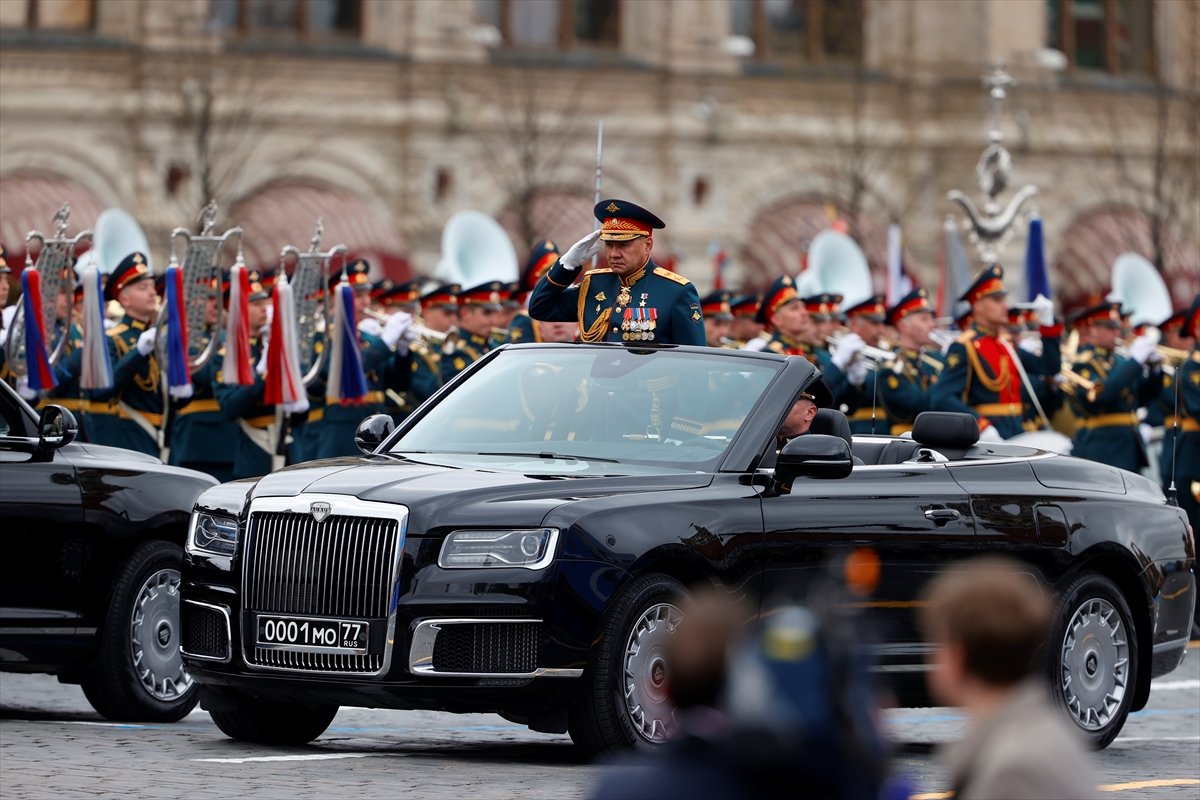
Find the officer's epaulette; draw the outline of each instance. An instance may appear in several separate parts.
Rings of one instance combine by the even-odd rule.
[[[785,354],[785,349],[782,342],[774,340],[768,343],[767,348],[772,351],[781,354]]]
[[[686,278],[662,267],[657,267],[653,270],[653,274],[673,281],[682,285],[687,285],[691,282]]]
[[[107,330],[107,336],[114,336],[119,335],[129,330],[128,326],[123,323],[119,323]]]
[[[587,271],[583,274],[586,276],[592,275],[612,273],[614,271],[610,268],[596,268]]]
[[[956,338],[956,342],[965,344],[973,340],[976,335],[976,331],[972,330],[966,330]]]
[[[1190,356],[1190,360],[1200,364],[1200,350],[1194,350]]]

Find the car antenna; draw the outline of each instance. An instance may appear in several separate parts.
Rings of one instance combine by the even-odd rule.
[[[1181,380],[1181,369],[1177,369],[1173,380],[1174,396],[1174,413],[1172,426],[1174,433],[1172,440],[1171,469],[1170,481],[1166,493],[1166,498],[1169,505],[1178,506],[1176,481],[1175,477],[1177,454],[1179,447],[1180,426],[1179,407],[1180,400],[1179,393],[1179,387]]]

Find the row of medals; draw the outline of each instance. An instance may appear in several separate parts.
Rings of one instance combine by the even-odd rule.
[[[622,335],[622,341],[649,341],[654,339],[657,321],[649,315],[657,310],[655,309],[636,308],[638,309],[627,309],[627,311],[634,311],[645,315],[644,319],[630,318],[623,319],[621,323]]]

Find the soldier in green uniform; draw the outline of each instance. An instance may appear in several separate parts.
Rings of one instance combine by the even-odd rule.
[[[890,367],[881,367],[884,371],[880,392],[888,417],[891,435],[898,435],[910,430],[917,415],[932,408],[930,389],[937,379],[942,367],[940,355],[929,335],[935,329],[934,309],[924,289],[916,289],[899,300],[888,312],[886,322],[897,331],[898,339],[895,358]]]
[[[369,415],[384,412],[385,390],[403,391],[408,388],[412,376],[410,345],[416,335],[411,329],[412,316],[398,311],[384,325],[379,335],[358,331],[358,346],[368,390],[363,399],[330,404],[326,402],[327,381],[339,379],[329,375],[330,358],[326,358],[322,373],[308,388],[310,408],[300,435],[304,436],[303,452],[307,458],[317,459],[359,454],[353,436],[362,420]],[[346,266],[344,274],[337,279],[347,281],[354,290],[354,312],[359,318],[369,302],[368,262],[361,258]],[[334,285],[335,303],[340,296],[340,286]]]
[[[191,375],[193,393],[190,399],[175,401],[169,423],[170,427],[168,463],[207,473],[222,482],[232,480],[236,449],[233,445],[241,436],[235,424],[223,416],[216,395],[216,387],[220,382],[224,348],[221,344],[213,357]],[[211,294],[206,301],[204,330],[188,332],[189,359],[194,360],[205,350],[214,336],[223,341],[224,331],[216,328],[218,298]],[[226,309],[230,296],[230,274],[225,272],[221,287]],[[251,283],[262,292],[257,273],[252,272]]]
[[[828,339],[841,325],[839,307],[843,299],[841,295],[833,293],[819,293],[802,299],[812,324],[802,337],[815,359],[814,363],[822,370],[824,382],[832,395],[835,408],[851,402],[857,391],[849,382],[846,370],[852,357],[843,352],[836,362],[828,345]]]
[[[655,264],[652,259],[653,231],[666,225],[651,212],[627,201],[611,199],[599,202],[593,210],[602,227],[584,237],[562,255],[535,287],[530,299],[530,316],[538,320],[579,322],[581,341],[633,343],[652,342],[703,346],[705,342],[703,319],[697,291],[688,279]],[[578,271],[603,245],[608,267],[584,271],[578,285],[572,286]]]
[[[1023,402],[1028,396],[1013,358],[1018,358],[1031,381],[1058,374],[1061,368],[1059,341],[1062,327],[1054,322],[1052,307],[1040,309],[1038,320],[1043,345],[1040,357],[1011,345],[1004,330],[1008,317],[1007,293],[1003,283],[1003,269],[998,265],[992,265],[979,274],[959,300],[970,305],[972,324],[947,350],[944,367],[932,391],[932,410],[970,413],[977,418],[981,441],[997,441],[1023,433]]]
[[[541,240],[535,243],[523,269],[516,293],[513,298],[519,305],[520,309],[512,319],[508,326],[508,341],[512,343],[535,342],[543,341],[541,334],[541,323],[531,318],[527,310],[530,296],[534,288],[560,256],[557,246],[550,240]]]
[[[414,317],[419,313],[420,280],[413,280],[397,283],[388,279],[375,283],[371,290],[371,304],[378,314],[390,317],[392,313],[402,312]],[[411,394],[411,384],[409,389],[401,391],[389,388],[384,390],[384,396],[386,411],[398,425],[419,404]],[[359,329],[378,336],[382,334],[383,326],[377,319],[368,318],[360,321]],[[413,356],[420,341],[412,343]],[[413,363],[415,370],[416,358]]]
[[[1137,409],[1157,399],[1162,387],[1162,378],[1154,339],[1148,336],[1139,337],[1129,346],[1129,358],[1115,354],[1114,349],[1123,329],[1119,303],[1105,302],[1079,312],[1073,320],[1080,342],[1073,370],[1080,376],[1095,383],[1096,389],[1090,392],[1073,383],[1065,383],[1063,388],[1079,423],[1075,434],[1072,455],[1138,472],[1148,464],[1141,435],[1138,429]]]
[[[113,385],[110,389],[87,390],[87,407],[92,419],[92,431],[97,443],[126,448],[157,456],[161,455],[159,435],[163,422],[163,399],[160,381],[160,367],[155,352],[156,330],[153,326],[158,305],[152,273],[144,253],[134,252],[125,257],[108,277],[105,288],[105,299],[118,301],[125,314],[107,333],[113,368]]]
[[[443,339],[423,337],[412,345],[412,374],[410,392],[416,405],[420,405],[442,387],[442,360],[444,355],[453,353],[455,349],[454,341],[458,316],[458,294],[462,291],[459,284],[441,284],[426,291],[419,298],[423,326],[434,332],[446,335]]]
[[[64,280],[64,289],[59,298],[56,310],[57,323],[54,334],[55,340],[52,344],[52,351],[57,348],[64,324],[69,321],[67,346],[54,367],[57,386],[45,395],[41,405],[56,404],[71,410],[79,425],[79,438],[83,441],[90,441],[90,426],[80,385],[82,365],[83,343],[82,314],[77,312],[83,296],[83,284]]]
[[[1197,296],[1191,305],[1184,323],[1184,330],[1193,343],[1187,357],[1177,369],[1176,376],[1180,389],[1180,404],[1179,439],[1176,449],[1176,460],[1174,472],[1179,504],[1186,512],[1193,531],[1200,531],[1200,296]],[[1200,602],[1195,611],[1195,625],[1200,626]],[[1200,562],[1194,568],[1200,580]],[[1194,625],[1192,638],[1196,638],[1196,629]]]
[[[704,318],[706,341],[709,347],[723,348],[728,344],[734,318],[729,302],[731,298],[731,293],[725,290],[714,290],[700,300],[701,308]]]
[[[763,296],[756,313],[756,320],[769,334],[764,349],[783,355],[799,355],[813,361],[811,347],[804,341],[812,326],[805,304],[797,293],[793,279],[785,275],[774,280]]]
[[[223,419],[235,427],[235,436],[227,441],[237,440],[233,448],[232,479],[261,476],[272,471],[272,461],[277,449],[279,432],[276,423],[275,405],[264,403],[265,384],[264,380],[266,341],[259,335],[267,320],[270,296],[261,283],[257,272],[251,271],[249,277],[248,316],[251,335],[250,344],[250,362],[256,366],[254,383],[248,385],[226,384],[220,374],[214,386],[216,399]]]
[[[1163,387],[1157,402],[1147,406],[1145,424],[1163,429],[1162,447],[1159,460],[1159,474],[1164,489],[1169,488],[1176,449],[1177,423],[1179,428],[1191,427],[1200,432],[1200,423],[1186,415],[1181,402],[1177,413],[1177,403],[1176,380],[1179,368],[1172,370],[1163,369]],[[1185,327],[1187,319],[1187,309],[1178,310],[1157,326],[1161,334],[1163,344],[1169,348],[1187,353],[1195,346],[1195,341]]]
[[[835,400],[846,407],[851,432],[855,434],[884,434],[890,430],[886,409],[883,404],[878,366],[865,360],[860,353],[864,347],[880,348],[884,330],[886,307],[883,295],[874,295],[843,311],[850,332],[841,337],[831,356],[832,364],[845,374],[845,389],[839,394],[835,394]]]
[[[730,310],[734,317],[730,335],[730,341],[726,346],[732,349],[744,349],[752,340],[765,341],[759,338],[763,331],[763,326],[754,318],[762,298],[753,294],[743,294],[730,299]]]
[[[493,348],[491,335],[496,315],[499,311],[505,285],[499,281],[491,281],[461,291],[457,294],[459,335],[452,341],[448,340],[441,360],[442,382],[447,383]]]

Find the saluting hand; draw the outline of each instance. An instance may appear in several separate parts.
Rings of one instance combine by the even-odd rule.
[[[571,246],[565,254],[561,256],[560,262],[565,269],[575,271],[584,263],[599,253],[602,245],[599,239],[601,232],[598,228],[584,237]]]

